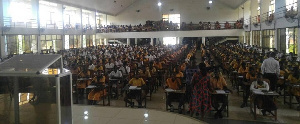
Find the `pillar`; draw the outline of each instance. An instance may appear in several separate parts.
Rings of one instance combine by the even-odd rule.
[[[297,38],[297,45],[298,49],[297,47],[297,54],[299,58],[300,56],[300,38]],[[298,36],[300,36],[300,32],[298,31]],[[297,29],[299,30],[299,28]]]
[[[108,45],[108,43],[107,38],[104,38],[104,45]]]
[[[150,45],[153,46],[154,42],[154,38],[151,38]]]
[[[136,37],[135,39],[135,44],[136,46],[138,41]]]
[[[176,37],[176,44],[179,44],[179,37]]]
[[[40,54],[41,52],[42,47],[41,44],[41,35],[38,35],[37,38],[37,53]]]
[[[127,38],[127,45],[130,45],[130,38]]]
[[[202,37],[202,43],[205,47],[206,42],[206,40],[205,42],[206,37]]]
[[[0,58],[5,58],[5,40],[4,35],[0,35]],[[3,22],[3,9],[0,9],[0,32],[2,32]],[[0,1],[0,8],[3,8],[3,4],[2,6],[3,1],[1,0]]]
[[[278,49],[278,39],[277,41],[278,37],[278,33],[276,28],[275,30],[274,35],[274,47],[277,51]],[[279,50],[279,52],[280,52],[280,51]]]

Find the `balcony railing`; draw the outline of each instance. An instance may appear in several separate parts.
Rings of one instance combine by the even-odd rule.
[[[10,17],[4,17],[3,19],[4,25],[5,27],[9,27],[22,28],[38,28],[37,20],[35,19],[31,19],[18,22],[13,22],[13,19]]]

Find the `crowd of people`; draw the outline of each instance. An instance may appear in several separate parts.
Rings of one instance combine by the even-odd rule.
[[[186,92],[183,94],[173,93],[169,93],[165,104],[172,109],[169,110],[174,111],[173,101],[179,102],[178,107],[178,112],[182,113],[184,104],[189,103],[189,109],[187,112],[192,116],[196,113],[202,117],[213,108],[216,112],[214,118],[223,118],[222,112],[228,107],[228,98],[226,95],[217,93],[220,89],[227,93],[233,93],[232,89],[243,89],[243,98],[241,108],[248,106],[248,99],[253,100],[262,111],[263,115],[270,113],[278,108],[274,102],[272,97],[265,96],[257,97],[253,97],[252,92],[257,91],[273,91],[282,94],[283,89],[288,89],[287,92],[294,95],[299,105],[297,109],[300,110],[300,90],[296,87],[290,87],[284,84],[296,84],[300,82],[299,69],[299,65],[292,53],[288,56],[277,51],[272,52],[258,51],[257,49],[237,44],[225,43],[217,46],[216,45],[206,46],[201,45],[200,49],[201,55],[201,62],[197,65],[195,55],[197,49],[196,45],[155,46],[100,46],[67,51],[63,53],[64,59],[64,66],[70,69],[75,78],[74,79],[79,94],[83,95],[86,88],[90,85],[98,86],[88,93],[88,99],[91,104],[95,104],[107,95],[112,95],[116,99],[120,93],[121,97],[127,89],[131,86],[141,87],[142,91],[132,90],[125,93],[124,101],[132,107],[135,107],[134,102],[129,99],[136,99],[138,103],[138,107],[142,107],[142,101],[145,100],[147,95],[151,94],[161,86],[165,89],[181,90]],[[232,87],[229,89],[227,81],[232,82]],[[90,78],[90,80],[75,80],[81,78]],[[107,90],[106,86],[111,87],[111,94]]]
[[[172,21],[168,22],[169,21],[164,21],[160,20],[162,21],[147,21],[146,24],[132,25],[115,25],[99,26],[98,33],[102,33],[121,32],[138,32],[157,31],[174,31],[185,30],[183,31],[190,30],[212,30],[231,29],[242,29],[243,27],[243,22],[242,20],[238,20],[235,22],[229,22],[227,21],[223,23],[218,22],[220,21],[212,22],[204,22],[200,21],[198,24],[196,23],[191,22],[187,24],[186,22],[182,22],[181,24],[177,23],[173,23]]]

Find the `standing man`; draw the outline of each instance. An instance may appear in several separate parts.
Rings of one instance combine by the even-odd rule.
[[[276,90],[276,86],[279,74],[280,74],[280,69],[279,62],[273,58],[275,58],[275,53],[273,52],[271,52],[268,59],[265,59],[262,64],[261,67],[262,75],[263,73],[264,77],[270,80],[270,88],[273,92],[274,91]]]

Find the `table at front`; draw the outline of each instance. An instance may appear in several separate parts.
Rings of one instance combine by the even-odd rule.
[[[168,107],[167,101],[168,97],[169,92],[170,93],[173,93],[178,94],[185,95],[185,91],[187,90],[183,89],[185,90],[175,90],[168,88],[164,90],[166,91],[165,92],[166,104],[166,111],[170,110]],[[185,110],[185,106],[183,103],[183,110]],[[175,109],[173,110],[177,110],[179,109]]]
[[[275,96],[279,96],[280,95],[276,92],[272,91],[270,92],[252,92],[253,97],[255,98],[255,97],[260,95],[264,96],[268,96],[273,97],[273,102],[277,102],[274,100]],[[252,99],[254,100],[250,100],[250,114],[251,112],[254,116],[254,120],[256,120],[257,117],[256,108],[257,110],[256,105],[254,101],[256,100]],[[275,113],[273,117],[275,118],[275,121],[277,121],[277,110],[276,108]]]
[[[79,102],[79,97],[78,99],[79,95],[77,85],[77,81],[85,81],[84,83],[86,83],[87,86],[87,82],[86,81],[91,80],[93,79],[91,78],[78,78],[75,84],[71,85],[73,86],[75,90],[75,94],[76,100],[75,104],[78,104]],[[74,93],[74,92],[73,91],[73,93]]]
[[[142,88],[141,87],[131,86],[126,90],[126,95],[127,95],[129,90],[129,92],[132,91],[136,91],[136,90],[140,91],[140,100],[144,101],[141,99],[143,98],[142,95],[143,95],[142,92]],[[147,102],[146,103],[147,100],[145,95],[145,103],[143,107],[146,108]],[[127,102],[125,102],[125,107],[128,107]],[[132,103],[132,99],[134,98],[130,98],[130,99]]]
[[[211,94],[214,95],[225,95],[227,99],[227,103],[226,110],[227,117],[229,117],[229,100],[228,99],[229,93],[228,93],[223,90],[215,90],[217,91]]]

